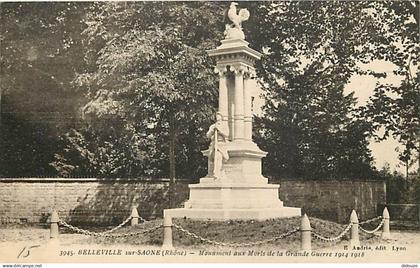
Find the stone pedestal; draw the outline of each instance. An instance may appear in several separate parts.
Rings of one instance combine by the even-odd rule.
[[[164,210],[165,216],[218,220],[235,219],[252,219],[261,220],[271,218],[301,216],[301,208],[284,207],[278,195],[279,191],[279,185],[269,184],[267,178],[263,177],[261,171],[261,159],[267,155],[252,140],[252,126],[251,93],[256,86],[254,62],[261,57],[260,53],[250,48],[244,39],[228,39],[222,41],[222,45],[216,49],[208,51],[209,55],[215,58],[217,63],[215,70],[219,75],[219,112],[222,117],[222,121],[229,130],[228,141],[222,145],[228,151],[229,159],[223,163],[223,176],[217,179],[211,172],[205,177],[200,179],[200,183],[189,185],[190,191],[189,199],[185,204],[184,208]],[[209,157],[209,149],[202,153]]]
[[[196,219],[227,220],[225,219],[249,219],[262,220],[271,218],[292,217],[301,215],[301,208],[284,207],[278,195],[279,191],[279,184],[268,184],[267,179],[261,175],[261,160],[266,154],[257,147],[255,143],[243,141],[245,142],[229,142],[227,145],[230,158],[225,164],[225,177],[221,179],[216,179],[210,176],[205,177],[200,179],[200,184],[189,184],[190,192],[189,200],[185,203],[184,208],[164,210],[165,215],[176,217],[184,217]],[[207,155],[208,151],[203,152]]]

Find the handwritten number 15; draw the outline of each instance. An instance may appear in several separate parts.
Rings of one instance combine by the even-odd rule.
[[[18,255],[17,258],[25,258],[29,256],[31,252],[29,251],[34,248],[40,247],[40,245],[36,245],[32,246],[26,247],[26,245]]]

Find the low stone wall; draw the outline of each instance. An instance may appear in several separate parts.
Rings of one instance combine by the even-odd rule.
[[[336,180],[314,181],[296,181],[284,180],[280,182],[280,198],[286,206],[302,207],[302,213],[306,213],[310,216],[343,223],[348,222],[352,210],[355,209],[360,220],[364,220],[378,216],[378,205],[386,203],[386,185],[384,181],[376,181],[372,180],[362,181],[342,181]]]
[[[120,180],[74,179],[28,179],[0,179],[0,222],[45,222],[54,206],[58,211],[61,218],[76,223],[87,223],[110,224],[118,223],[130,215],[132,205],[138,207],[140,215],[148,219],[162,217],[164,209],[169,207],[169,181],[141,182],[134,180]],[[174,198],[176,204],[181,204],[188,196],[187,184],[177,183]]]
[[[164,209],[169,208],[169,182],[164,180],[156,181],[118,180],[76,179],[0,179],[0,223],[19,222],[45,222],[54,206],[59,212],[60,217],[74,223],[117,224],[129,215],[132,206],[137,206],[141,216],[150,219],[162,217]],[[385,183],[376,181],[360,181],[356,182],[346,181],[296,181],[282,180],[280,184],[280,197],[285,206],[301,207],[310,216],[340,222],[347,222],[352,208],[356,209],[361,220],[377,216],[378,204],[386,203]],[[189,191],[187,183],[176,183],[173,200],[176,207],[180,207],[188,198]]]

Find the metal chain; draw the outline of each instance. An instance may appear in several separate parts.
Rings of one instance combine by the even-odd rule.
[[[65,222],[60,220],[59,223],[59,224],[64,226],[73,231],[78,233],[90,236],[99,236],[100,234],[101,233],[90,232],[92,231],[84,230],[82,229],[71,225]]]
[[[137,217],[141,220],[142,223],[150,222],[149,221],[140,216]]]
[[[132,217],[130,215],[129,217],[122,222],[122,223],[115,227],[109,230],[102,232],[94,232],[82,229],[71,225],[61,220],[60,219],[59,223],[68,228],[79,233],[80,233],[92,236],[103,236],[113,232],[123,227],[124,225],[130,221]]]
[[[138,235],[147,233],[152,232],[164,226],[162,224],[158,224],[160,225],[157,225],[148,229],[143,230],[135,232],[130,233],[116,234],[108,234],[102,237],[109,237],[118,238],[123,237],[136,236]]]
[[[133,218],[130,216],[119,225],[107,231],[102,232],[103,234],[107,234],[115,231],[121,228]]]
[[[385,221],[385,219],[382,219],[382,221],[380,223],[375,229],[371,230],[367,230],[363,228],[360,226],[359,225],[360,230],[368,234],[373,234],[379,230],[383,225]]]
[[[90,236],[101,237],[113,237],[115,238],[120,237],[135,236],[141,234],[147,233],[153,231],[162,227],[163,225],[161,224],[145,230],[143,230],[136,232],[131,233],[115,234],[111,234],[108,232],[103,232],[101,233],[84,230],[80,228],[71,225],[63,221],[58,222],[64,226],[78,233]]]
[[[77,232],[80,233],[88,235],[94,235],[99,236],[111,233],[121,228],[133,218],[131,215],[129,217],[125,219],[122,223],[115,227],[109,230],[103,232],[97,233],[99,232],[93,232],[81,229],[77,227],[71,225],[63,221],[58,222],[69,229],[72,229]],[[138,216],[138,218],[141,222],[140,224],[151,222],[140,216]]]
[[[267,243],[273,242],[280,239],[285,238],[294,234],[299,231],[299,228],[297,228],[282,234],[276,237],[264,240],[256,241],[257,242],[241,243],[230,243],[220,242],[208,239],[196,234],[189,231],[185,229],[181,226],[176,224],[173,224],[174,227],[187,235],[195,239],[197,239],[203,242],[219,246],[234,247],[246,247],[255,246]]]
[[[359,225],[367,224],[378,220],[383,218],[381,217],[383,216],[379,216],[362,222],[359,222]]]
[[[320,240],[324,242],[335,242],[342,238],[351,228],[352,227],[352,223],[350,223],[339,235],[335,237],[329,238],[323,236],[318,233],[314,232],[312,232],[312,234],[315,238]]]

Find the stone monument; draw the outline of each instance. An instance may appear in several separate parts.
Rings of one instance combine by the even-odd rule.
[[[252,129],[251,90],[256,87],[254,63],[260,58],[262,54],[249,47],[242,30],[242,22],[249,18],[249,10],[241,9],[238,14],[236,7],[237,3],[232,3],[227,13],[229,19],[233,24],[226,24],[225,38],[216,49],[208,51],[209,56],[216,60],[216,66],[215,70],[219,76],[219,103],[217,117],[217,122],[210,127],[207,136],[211,141],[209,149],[202,153],[208,157],[208,175],[200,180],[199,184],[189,184],[190,192],[189,200],[185,203],[184,208],[168,209],[164,211],[165,216],[220,220],[231,219],[261,219],[301,216],[301,208],[284,207],[278,195],[279,191],[279,185],[269,184],[267,178],[263,177],[261,171],[261,160],[267,153],[259,149],[257,145],[252,141]]]

